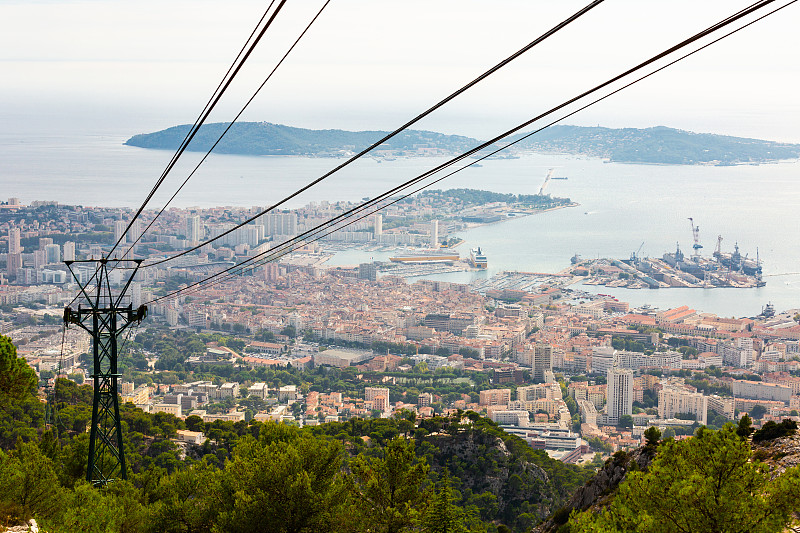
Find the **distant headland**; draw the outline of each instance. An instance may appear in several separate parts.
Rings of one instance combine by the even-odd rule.
[[[615,128],[555,125],[523,140],[499,155],[505,157],[517,155],[522,152],[561,153],[603,158],[613,162],[634,163],[693,165],[697,164],[714,165],[757,164],[800,158],[800,145],[706,133],[697,133],[661,126],[649,128]],[[234,124],[216,148],[214,153],[261,156],[341,157],[360,151],[387,134],[381,131],[311,130],[264,122],[243,122]],[[467,151],[482,142],[474,138],[417,130],[406,130],[393,138],[369,154],[379,160],[383,158],[455,155]],[[142,148],[176,150],[189,130],[190,125],[180,125],[156,132],[134,135],[123,144]],[[229,123],[211,123],[203,126],[188,147],[189,151],[205,152],[210,149]],[[514,142],[524,133],[508,139]]]

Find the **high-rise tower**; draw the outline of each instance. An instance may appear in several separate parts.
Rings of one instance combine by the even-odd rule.
[[[608,370],[607,377],[607,413],[608,423],[616,425],[619,421],[620,417],[632,414],[633,392],[633,371],[615,366]]]
[[[431,223],[431,232],[430,237],[431,235],[430,245],[435,248],[439,248],[439,221],[434,219]]]
[[[201,238],[202,225],[201,224],[199,215],[195,215],[193,216],[189,216],[186,221],[186,238],[190,243],[195,244],[199,242]]]

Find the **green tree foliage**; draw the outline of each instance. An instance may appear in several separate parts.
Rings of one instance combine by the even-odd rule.
[[[0,335],[0,448],[8,449],[15,445],[18,437],[27,441],[36,438],[42,425],[44,416],[44,407],[38,400],[35,394],[37,379],[35,372],[30,368],[25,360],[16,356],[16,348],[9,337]]]
[[[297,335],[296,327],[289,325],[282,329],[281,334],[287,336],[291,338],[295,338]]]
[[[693,379],[687,378],[684,382],[688,385],[694,386],[700,392],[702,392],[707,395],[718,394],[716,395],[732,396],[731,384],[713,379]]]
[[[411,525],[421,505],[429,495],[423,488],[429,469],[427,462],[416,458],[414,442],[397,437],[389,442],[383,451],[383,457],[369,457],[365,455],[359,455],[352,461],[350,466],[358,485],[359,498],[364,503],[360,508],[371,531],[391,533],[397,533]]]
[[[661,437],[661,432],[656,426],[652,426],[645,430],[644,434],[646,441],[646,445],[650,447],[656,447],[658,444]]]
[[[752,418],[757,420],[762,418],[767,412],[767,410],[764,406],[757,404],[751,409],[750,414]]]
[[[749,415],[746,413],[739,419],[738,426],[736,432],[738,436],[744,439],[748,438],[752,434],[754,430],[752,427],[752,421]]]
[[[35,372],[30,368],[25,360],[16,356],[16,348],[9,337],[0,335],[0,374],[3,378],[0,382],[0,405],[10,401],[20,401],[31,395],[35,389],[37,378]]]
[[[469,530],[483,531],[483,523],[506,523],[517,531],[527,531],[588,478],[589,470],[557,462],[473,412],[418,421],[410,411],[389,419],[357,420],[305,428],[255,422],[204,422],[197,416],[184,421],[164,413],[147,414],[129,403],[120,407],[130,483],[116,482],[100,490],[85,484],[92,388],[59,378],[55,392],[58,416],[54,427],[46,431],[42,417],[29,414],[44,411],[32,389],[24,395],[30,407],[9,409],[5,404],[0,411],[0,486],[12,488],[0,495],[0,518],[17,520],[33,515],[52,533],[72,531],[132,532],[293,531],[410,531],[418,527],[435,496],[440,503],[450,501],[458,511],[449,508]],[[232,369],[239,376],[248,376],[275,385],[321,386],[361,394],[365,385],[349,369],[316,369],[310,373],[291,369]],[[490,384],[452,369],[397,376],[411,380],[414,390],[438,393],[452,401],[464,394],[477,395],[475,384]],[[177,429],[202,430],[209,439],[203,445],[180,448],[171,440]],[[442,494],[443,481],[434,489],[435,473],[448,468],[453,474]],[[139,340],[154,344],[164,339],[155,332]],[[402,395],[398,386],[392,394]]]
[[[61,504],[51,515],[42,521],[42,527],[51,533],[70,533],[78,531],[93,533],[119,532],[124,533],[145,532],[149,526],[149,511],[141,500],[141,493],[130,482],[119,480],[99,490],[84,482],[79,483],[74,490],[63,494]]]
[[[651,350],[655,347],[652,345],[637,341],[629,337],[614,337],[612,340],[612,346],[616,349],[637,352],[644,352],[647,350]]]
[[[211,531],[220,508],[216,490],[221,472],[202,463],[164,477],[158,469],[151,470],[147,475],[139,476],[138,481],[143,484],[153,503],[151,507],[151,522],[158,527],[152,528],[153,532],[158,531],[164,533],[203,532]]]
[[[7,454],[0,450],[0,486],[4,487],[0,495],[0,522],[15,522],[21,519],[26,520],[33,516],[49,516],[58,505],[59,495],[56,489],[60,486],[51,461],[34,442],[24,443],[20,440],[15,450]]]
[[[588,437],[587,441],[589,445],[592,450],[600,452],[609,453],[613,451],[613,445],[605,442],[597,437]]]
[[[755,443],[778,438],[795,433],[797,429],[797,424],[794,420],[786,419],[780,423],[776,423],[773,421],[769,421],[764,424],[762,428],[757,431],[753,434],[753,442]]]
[[[429,504],[417,522],[419,530],[424,533],[465,533],[476,530],[467,527],[470,518],[469,514],[464,508],[457,505],[449,474],[445,469],[440,480],[439,489],[433,496]]]
[[[342,506],[346,504],[347,486],[341,470],[341,448],[338,442],[319,439],[292,426],[267,422],[262,428],[258,440],[247,436],[237,444],[232,461],[223,472],[219,485],[220,510],[216,527],[225,532],[257,532],[264,531],[293,533],[308,532],[335,531]]]
[[[579,532],[597,531],[676,532],[692,532],[697,531],[727,533],[777,532],[783,530],[791,512],[796,510],[800,491],[800,468],[788,469],[783,475],[771,480],[768,468],[762,463],[750,461],[750,446],[738,437],[733,424],[715,432],[701,427],[694,438],[677,442],[670,440],[663,443],[657,456],[646,472],[636,471],[629,472],[611,506],[598,516],[589,511],[575,518],[570,531]]]

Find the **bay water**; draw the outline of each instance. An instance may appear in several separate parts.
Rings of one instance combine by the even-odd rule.
[[[488,255],[489,267],[486,272],[461,272],[430,277],[461,282],[503,271],[556,272],[566,267],[574,253],[584,258],[627,258],[641,247],[640,256],[659,257],[679,246],[689,256],[692,240],[689,216],[699,225],[703,255],[711,256],[721,234],[723,251],[730,252],[737,241],[743,255],[763,260],[766,287],[750,289],[678,289],[636,290],[586,286],[587,290],[615,296],[634,305],[648,304],[661,308],[684,305],[723,316],[754,316],[770,301],[779,310],[800,308],[800,164],[794,161],[757,165],[724,166],[666,166],[607,163],[599,159],[566,155],[530,154],[513,159],[486,160],[438,183],[433,188],[471,188],[521,194],[537,194],[550,167],[558,179],[550,181],[545,192],[554,196],[568,197],[581,205],[526,217],[517,217],[457,234],[466,241],[458,248],[463,256],[477,245]],[[124,147],[125,134],[105,133],[0,135],[0,197],[19,197],[25,204],[38,199],[86,206],[137,207],[171,158],[173,152]],[[213,154],[176,199],[174,206],[267,206],[279,200],[343,161],[327,158],[230,156]],[[376,195],[441,163],[446,159],[426,157],[380,161],[366,157],[288,202],[285,207],[298,207],[312,201],[358,200]],[[150,205],[160,207],[199,160],[202,154],[186,153]],[[353,250],[338,253],[329,264],[355,264],[370,259],[386,259],[391,253]]]

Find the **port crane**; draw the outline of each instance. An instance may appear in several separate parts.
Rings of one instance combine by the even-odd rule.
[[[640,259],[640,255],[639,255],[645,242],[642,242],[637,251],[631,253],[631,262],[634,263],[638,263]]]
[[[693,238],[693,250],[692,259],[696,262],[698,262],[700,258],[700,249],[704,247],[699,243],[699,226],[694,225],[693,218],[689,217]]]
[[[553,168],[549,169],[544,181],[539,190],[538,195],[540,196],[544,195],[544,192],[551,179],[552,179],[555,173],[556,168]]]

